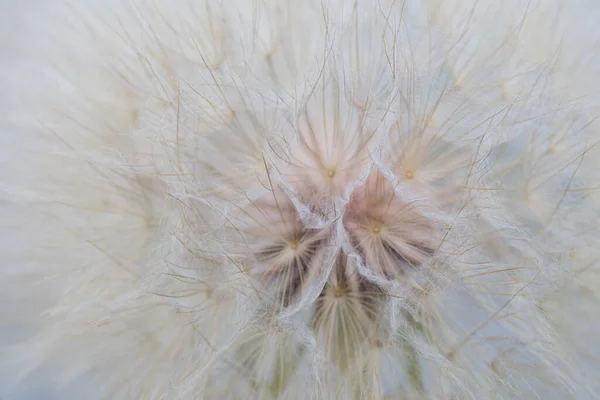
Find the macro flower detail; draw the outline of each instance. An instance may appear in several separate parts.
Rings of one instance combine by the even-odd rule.
[[[584,1],[522,0],[307,0],[39,1],[0,6],[3,60],[0,64],[0,233],[0,398],[170,399],[592,399],[600,397],[598,300],[600,219],[598,105],[597,11]]]
[[[323,346],[328,349],[328,357],[343,368],[347,368],[353,357],[365,345],[376,346],[379,340],[378,335],[379,315],[381,311],[383,293],[380,288],[360,276],[357,270],[353,268],[346,255],[340,253],[337,258],[330,277],[316,302],[313,320],[313,327],[323,342]]]

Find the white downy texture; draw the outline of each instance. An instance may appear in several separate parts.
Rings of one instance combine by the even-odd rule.
[[[25,400],[28,386],[46,387],[44,398],[129,399],[600,399],[600,264],[600,145],[600,50],[600,8],[592,0],[78,0],[0,2],[0,94],[0,398]]]

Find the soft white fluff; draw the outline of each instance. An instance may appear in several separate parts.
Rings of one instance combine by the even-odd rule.
[[[62,398],[111,399],[361,399],[591,399],[600,397],[599,297],[600,137],[597,119],[600,105],[598,8],[593,1],[496,0],[101,0],[39,0],[1,6],[0,77],[0,212],[1,224],[0,319],[0,375],[8,398],[16,398],[24,385],[45,384]]]

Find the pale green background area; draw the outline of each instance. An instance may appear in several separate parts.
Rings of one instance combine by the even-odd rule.
[[[0,74],[7,68],[11,60],[7,55],[16,49],[16,42],[14,37],[15,31],[21,20],[21,14],[25,8],[36,4],[39,0],[0,0]],[[67,390],[61,394],[50,389],[48,385],[43,385],[39,376],[32,376],[17,387],[17,390],[9,393],[7,389],[13,386],[13,382],[7,382],[0,369],[0,400],[75,400]],[[0,346],[18,340],[22,333],[8,330],[2,326],[2,322],[0,319]],[[10,312],[11,306],[3,301],[0,293],[0,318]],[[2,216],[11,212],[11,208],[7,203],[0,201],[0,221],[4,220]],[[0,87],[0,112],[8,99],[4,98]],[[7,265],[0,265],[0,268],[7,268]],[[0,238],[5,244],[4,238]],[[0,246],[0,253],[3,247]]]

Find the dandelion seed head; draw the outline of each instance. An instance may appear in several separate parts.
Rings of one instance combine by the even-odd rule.
[[[519,2],[408,0],[287,2],[243,0],[152,2],[45,2],[13,11],[21,49],[6,48],[10,59],[0,80],[7,94],[0,102],[1,162],[3,237],[2,301],[12,306],[0,308],[7,326],[24,330],[22,337],[0,342],[0,371],[14,383],[43,371],[54,386],[77,390],[73,382],[84,380],[80,397],[170,399],[499,398],[595,398],[600,392],[594,370],[600,350],[591,345],[598,326],[583,327],[597,304],[593,291],[597,277],[598,149],[593,60],[573,71],[573,54],[591,51],[589,37],[578,47],[564,22],[580,15],[574,9],[543,1]],[[545,19],[569,8],[557,35]],[[546,33],[542,47],[533,49],[538,25]],[[564,84],[577,74],[584,83]]]

